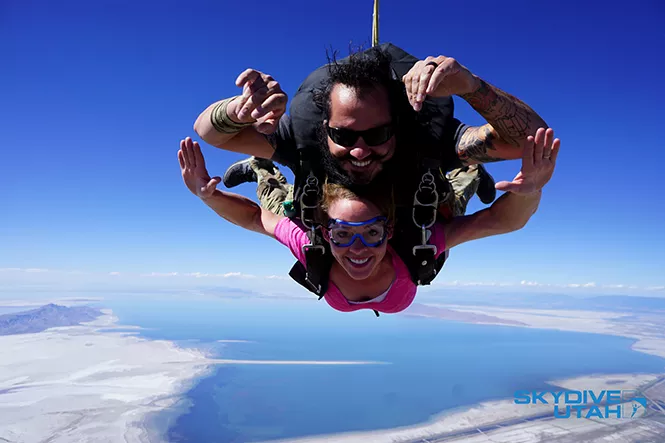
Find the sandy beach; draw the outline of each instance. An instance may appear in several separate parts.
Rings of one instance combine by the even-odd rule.
[[[372,364],[376,362],[340,361],[265,361],[214,359],[197,350],[181,348],[168,341],[143,339],[132,332],[126,332],[127,326],[119,326],[111,311],[105,310],[103,315],[96,320],[79,326],[54,328],[38,333],[0,336],[0,441],[16,443],[45,442],[161,442],[165,429],[147,429],[145,422],[150,415],[177,406],[180,413],[185,412],[180,400],[198,378],[205,375],[218,364],[271,364],[325,365]]]

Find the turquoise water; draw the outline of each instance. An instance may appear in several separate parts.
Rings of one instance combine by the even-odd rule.
[[[325,366],[224,365],[202,380],[187,395],[193,403],[191,410],[176,421],[169,431],[170,440],[176,442],[245,442],[319,434],[395,427],[419,423],[444,410],[498,398],[512,398],[516,389],[544,389],[546,380],[593,373],[663,372],[665,360],[629,350],[632,340],[610,336],[471,324],[398,316],[375,317],[370,311],[342,315],[316,303],[230,300],[199,303],[163,302],[158,305],[119,302],[111,306],[123,323],[147,327],[142,333],[145,337],[175,340],[186,346],[203,346],[222,358],[241,359],[321,360],[370,360],[391,363],[386,365]],[[246,340],[250,343],[216,343],[228,339]]]

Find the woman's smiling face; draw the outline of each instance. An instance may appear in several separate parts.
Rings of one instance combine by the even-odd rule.
[[[328,238],[333,256],[353,280],[363,280],[368,278],[376,272],[386,253],[388,235],[381,244],[375,247],[366,246],[360,238],[355,238],[352,244],[346,247],[337,246]],[[341,198],[332,202],[328,209],[328,216],[332,219],[342,220],[346,222],[365,222],[380,216],[386,216],[374,204],[361,200]],[[359,226],[350,226],[336,239],[348,242],[356,232],[364,235],[365,243],[371,244],[375,240],[381,237],[381,228],[388,229],[384,222],[380,222]],[[328,231],[330,237],[332,232]]]

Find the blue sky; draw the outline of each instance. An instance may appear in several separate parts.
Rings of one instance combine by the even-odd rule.
[[[134,5],[127,2],[58,2],[9,0],[0,5],[0,116],[3,167],[0,176],[0,282],[34,281],[35,268],[59,273],[72,281],[87,273],[105,277],[110,272],[136,277],[150,273],[286,275],[294,259],[279,243],[224,222],[186,190],[180,177],[176,154],[180,138],[193,135],[194,118],[211,102],[238,93],[233,80],[248,66],[271,73],[291,96],[308,73],[326,61],[326,48],[332,47],[347,55],[349,43],[367,45],[371,36],[372,0],[252,2],[165,2]],[[563,145],[555,176],[545,190],[540,210],[523,231],[456,247],[438,283],[445,284],[532,282],[541,285],[595,284],[597,288],[622,285],[665,295],[665,269],[665,203],[660,176],[665,154],[662,138],[665,7],[659,0],[631,2],[630,8],[563,2],[457,2],[384,0],[381,4],[381,41],[391,41],[417,56],[442,55],[455,57],[475,74],[530,104],[555,130]],[[211,175],[222,175],[228,165],[241,157],[203,144]],[[497,180],[511,179],[519,169],[518,161],[488,166]],[[456,97],[456,116],[468,124],[484,124],[482,118]],[[238,192],[252,197],[253,186],[243,185]],[[483,207],[476,198],[470,210]]]

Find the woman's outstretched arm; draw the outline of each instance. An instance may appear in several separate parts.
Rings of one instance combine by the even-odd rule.
[[[191,192],[197,196],[220,216],[230,222],[243,228],[273,237],[278,223],[283,217],[263,209],[253,201],[241,195],[220,191],[215,188],[221,181],[220,177],[210,177],[205,166],[205,161],[198,143],[188,138],[180,142],[180,148],[178,152],[178,157],[184,183]]]
[[[444,226],[447,249],[463,243],[490,236],[503,234],[515,231],[523,228],[538,208],[542,194],[542,190],[552,177],[560,145],[559,139],[555,139],[553,130],[540,128],[536,133],[535,137],[529,136],[523,154],[521,170],[512,182],[503,181],[496,184],[496,188],[507,192],[498,199],[489,207],[468,216],[457,217]]]

